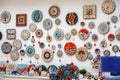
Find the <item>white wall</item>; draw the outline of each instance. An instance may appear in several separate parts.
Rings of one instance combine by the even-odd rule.
[[[22,41],[23,45],[25,42],[21,39],[20,34],[23,29],[29,29],[29,25],[33,22],[31,18],[31,15],[34,10],[41,10],[43,13],[43,19],[40,23],[36,23],[38,30],[39,28],[43,30],[44,34],[43,36],[46,36],[47,32],[47,31],[43,29],[42,23],[44,19],[49,18],[53,21],[53,27],[49,32],[52,37],[53,35],[53,40],[50,44],[55,44],[56,46],[56,48],[58,43],[64,44],[62,46],[63,53],[64,52],[63,47],[64,49],[64,45],[67,41],[68,40],[64,39],[61,41],[56,41],[54,38],[53,33],[57,27],[63,30],[65,33],[68,32],[70,33],[72,28],[76,28],[79,31],[82,27],[80,26],[80,22],[83,21],[85,22],[85,28],[86,28],[94,33],[98,34],[99,36],[99,40],[95,43],[98,45],[94,47],[90,50],[91,52],[94,56],[95,58],[96,54],[95,55],[94,51],[96,48],[101,48],[101,51],[103,51],[103,49],[99,46],[100,42],[103,38],[103,37],[104,36],[99,33],[97,28],[98,28],[99,23],[110,20],[111,16],[114,15],[120,17],[120,11],[119,13],[120,7],[119,9],[120,4],[120,0],[114,0],[116,3],[116,9],[114,13],[110,15],[109,16],[103,13],[101,9],[101,6],[104,0],[0,0],[0,13],[6,10],[10,12],[12,16],[10,23],[9,23],[6,25],[0,22],[0,30],[3,34],[3,37],[1,41],[0,42],[0,47],[4,41],[7,41],[11,43],[12,45],[13,40],[7,40],[6,37],[6,29],[16,29],[17,35],[17,39],[19,39]],[[42,50],[40,49],[38,45],[38,41],[45,42],[45,46],[46,44],[45,48],[51,49],[51,48],[47,46],[49,43],[46,41],[45,41],[45,37],[40,38],[35,37],[36,43],[35,41],[36,47],[35,45],[36,53],[38,53],[40,55],[39,64],[43,64],[47,66],[52,65],[52,64],[55,65],[60,66],[58,65],[74,62],[75,66],[76,65],[80,68],[85,68],[90,72],[94,74],[98,73],[97,72],[97,70],[90,68],[92,67],[90,62],[91,61],[87,60],[83,62],[77,60],[75,56],[75,55],[71,57],[67,55],[64,53],[63,57],[61,58],[61,62],[59,62],[59,58],[57,56],[55,52],[54,57],[54,59],[49,63],[44,62],[42,59],[41,54]],[[83,5],[96,5],[97,7],[97,18],[93,20],[84,20],[83,17]],[[54,23],[55,19],[51,18],[48,13],[48,10],[51,5],[57,5],[60,7],[61,11],[60,16],[57,18],[61,19],[61,24],[62,25],[58,26]],[[66,23],[65,18],[67,13],[69,13],[70,12],[75,12],[77,13],[79,17],[78,22],[76,25],[72,26],[70,26]],[[26,13],[27,15],[27,26],[25,27],[16,27],[16,14],[20,14],[22,13]],[[75,42],[77,46],[77,48],[82,47],[84,46],[84,42],[78,38],[78,34],[75,38],[74,44]],[[118,25],[117,26],[116,30],[113,23],[110,24],[110,32],[108,33],[113,33],[113,35],[118,27],[119,29],[120,21],[118,21],[116,25]],[[29,62],[30,58],[26,55],[23,57],[23,61],[19,60],[15,62],[16,64],[19,63],[25,63],[29,64]],[[92,30],[91,31],[88,27],[88,22],[89,22],[91,21],[95,22],[96,27]],[[111,55],[113,56],[115,55],[113,51],[110,49],[113,48],[109,46],[110,41],[108,41],[107,36],[108,35],[105,35],[105,39],[106,39],[108,43],[108,47],[107,47],[104,49],[109,49],[111,51]],[[7,58],[7,56],[2,53],[0,49],[0,61],[5,61]],[[112,43],[113,44],[120,44],[119,41],[118,42],[116,38]],[[90,41],[91,42],[94,44],[94,43],[91,39],[91,35],[88,40],[84,41],[86,42]],[[26,42],[28,44],[26,45],[32,45],[30,39]],[[36,64],[36,60],[32,56],[31,60]],[[10,63],[14,63],[9,57]],[[68,41],[73,41],[73,37],[74,39],[73,35],[72,38]],[[24,45],[23,46],[22,44],[22,49],[25,49]],[[31,32],[31,34],[35,35],[35,34]],[[101,52],[101,56],[102,55],[104,54]],[[56,51],[59,49],[57,47]],[[120,54],[118,53],[117,55],[119,56]]]

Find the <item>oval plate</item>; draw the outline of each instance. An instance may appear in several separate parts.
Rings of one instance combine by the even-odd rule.
[[[43,26],[45,30],[50,30],[52,28],[53,24],[52,20],[47,18],[47,20],[46,18],[43,22]]]
[[[43,18],[43,13],[39,10],[34,10],[32,14],[32,20],[35,22],[40,22]]]
[[[31,23],[29,26],[29,28],[31,32],[35,32],[37,28],[37,25],[35,23]]]

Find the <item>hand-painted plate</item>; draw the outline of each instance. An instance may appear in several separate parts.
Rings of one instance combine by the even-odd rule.
[[[12,45],[8,42],[4,42],[1,47],[1,51],[5,54],[9,54],[10,53],[12,49]]]
[[[108,50],[106,50],[103,52],[104,56],[110,56],[110,51]]]
[[[25,51],[24,50],[20,50],[20,55],[23,56],[25,55]]]
[[[42,53],[42,58],[45,62],[49,62],[53,59],[53,55],[51,50],[47,49],[45,49]]]
[[[79,38],[82,40],[87,40],[89,36],[89,31],[88,30],[83,28],[83,29],[80,30],[78,36],[79,34]]]
[[[50,19],[45,19],[43,22],[43,26],[45,30],[50,30],[52,28],[53,24],[52,20]]]
[[[113,23],[117,23],[118,19],[118,17],[116,16],[112,16],[111,19],[112,24]]]
[[[100,52],[100,49],[96,48],[98,49],[95,49],[95,52],[97,55],[100,54],[101,50]]]
[[[117,40],[120,41],[120,28],[118,28],[115,35]]]
[[[2,23],[6,24],[10,22],[11,18],[11,15],[9,11],[4,11],[3,13],[2,11],[1,18]]]
[[[113,41],[115,39],[115,35],[113,34],[109,34],[108,36],[108,40],[111,41]]]
[[[64,50],[66,54],[71,56],[75,54],[77,50],[77,49],[76,45],[72,42],[67,42],[64,47]]]
[[[6,71],[6,75],[11,75],[13,70],[17,69],[16,68],[15,64],[7,64]]]
[[[66,17],[66,22],[70,25],[75,25],[78,21],[78,16],[75,12],[71,12],[67,14]]]
[[[88,26],[91,30],[92,29],[95,27],[95,23],[91,21],[92,22],[89,22]]]
[[[103,23],[100,23],[98,27],[98,31],[102,34],[107,34],[109,31],[110,27],[109,26],[106,22],[101,22]]]
[[[92,47],[92,43],[88,42],[86,44],[86,48],[89,49],[93,48]]]
[[[29,28],[31,32],[35,32],[37,28],[37,25],[35,23],[31,23],[29,26]]]
[[[59,43],[57,46],[59,50],[60,49],[62,48],[62,44]]]
[[[92,37],[92,38],[93,41],[97,41],[98,39],[98,35],[97,34],[93,34]]]
[[[13,50],[10,54],[10,56],[13,61],[17,61],[19,58],[19,54],[17,50]]]
[[[38,38],[41,38],[43,35],[43,31],[41,29],[37,29],[35,33]]]
[[[57,54],[58,57],[62,57],[63,53],[60,49],[59,51],[58,49]]]
[[[60,25],[61,24],[61,20],[60,19],[56,19],[55,22],[56,25]]]
[[[91,53],[88,55],[88,59],[91,60],[93,59],[93,55]]]
[[[88,57],[88,52],[86,48],[80,47],[82,48],[78,48],[76,54],[76,58],[80,61],[85,61]]]
[[[34,22],[38,22],[42,21],[43,17],[43,13],[39,10],[34,10],[32,14],[32,19]]]
[[[30,32],[29,31],[25,29],[26,30],[22,30],[21,34],[21,38],[24,40],[28,40],[30,37]]]
[[[51,73],[53,73],[57,71],[57,67],[54,65],[50,65],[48,68],[48,72]]]
[[[26,54],[30,57],[32,57],[35,53],[35,48],[32,46],[28,46],[25,51]]]
[[[54,45],[51,46],[52,50],[56,50],[56,46]]]
[[[113,52],[118,52],[119,50],[119,49],[118,45],[114,45],[112,48]]]
[[[38,60],[40,56],[38,55],[40,54],[35,54],[34,57],[37,61]]]
[[[2,33],[0,31],[0,41],[2,38]]]
[[[19,50],[22,46],[22,42],[19,40],[14,40],[13,44],[13,48]]]
[[[37,69],[37,71],[39,75],[40,76],[41,76],[41,72],[44,71],[48,70],[47,69],[45,65],[39,65]]]
[[[50,7],[49,11],[49,15],[53,18],[55,18],[59,16],[60,14],[60,8],[58,6],[54,5]]]
[[[71,33],[74,37],[75,36],[77,35],[77,31],[74,27],[71,31]]]
[[[59,29],[57,28],[54,33],[54,35],[55,39],[59,41],[63,39],[64,37],[64,31],[63,33],[62,29]]]
[[[46,40],[49,42],[53,41],[52,40],[52,36],[48,35],[47,34]]]
[[[106,40],[102,40],[100,43],[100,45],[103,49],[104,48],[108,45],[107,44]]]
[[[66,33],[65,35],[65,39],[68,40],[71,38],[71,34],[70,33]]]
[[[42,42],[40,42],[39,46],[42,50],[45,46],[46,45]]]

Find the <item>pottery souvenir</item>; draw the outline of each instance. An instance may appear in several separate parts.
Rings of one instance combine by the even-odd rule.
[[[119,49],[118,45],[113,45],[112,48],[113,53],[114,52],[118,52],[119,50]]]
[[[89,22],[88,26],[91,30],[92,29],[95,27],[95,23],[91,21],[92,22]]]
[[[107,44],[106,40],[102,40],[100,43],[100,45],[103,49],[104,48],[108,45]]]
[[[24,40],[28,40],[30,37],[30,32],[29,31],[25,29],[26,30],[22,30],[21,34],[21,38]]]
[[[37,25],[35,23],[31,23],[29,26],[29,30],[32,32],[35,32],[37,28]]]
[[[45,45],[42,41],[39,45],[39,46],[42,50],[45,46]]]
[[[101,52],[99,48],[97,48],[96,47],[95,52],[97,55],[101,53],[99,52]]]
[[[103,52],[104,56],[110,56],[110,54],[111,54],[109,50],[106,50]]]
[[[93,55],[91,54],[92,53],[88,54],[88,59],[91,60],[93,59]]]
[[[113,34],[109,34],[108,36],[108,40],[111,41],[113,41],[115,39],[115,35]]]
[[[59,43],[57,46],[59,50],[60,49],[62,48],[62,44]]]
[[[118,17],[114,15],[114,16],[111,17],[111,22],[113,23],[117,23],[118,19]]]
[[[26,56],[32,57],[35,53],[35,48],[32,46],[28,46],[25,51],[25,53],[28,55]]]
[[[52,50],[56,50],[56,46],[54,45],[51,46]]]
[[[89,31],[87,29],[83,28],[79,31],[79,33],[78,34],[80,39],[83,40],[87,40],[89,36]]]
[[[54,35],[55,39],[59,41],[63,39],[64,37],[64,33],[62,29],[57,28],[54,33]]]
[[[55,22],[56,25],[60,25],[61,24],[61,20],[60,19],[56,19]]]
[[[57,56],[60,57],[62,57],[63,53],[62,50],[58,50],[57,52]]]
[[[48,35],[46,37],[47,42],[51,42],[52,40],[52,36]]]
[[[49,30],[53,27],[53,23],[52,20],[47,18],[47,20],[46,18],[43,22],[43,27],[45,30]]]
[[[1,14],[1,22],[5,24],[9,23],[11,19],[11,15],[9,11],[3,11]]]
[[[42,11],[38,10],[34,10],[32,14],[32,20],[35,22],[41,22],[43,18],[43,14]]]
[[[88,42],[86,44],[86,48],[89,49],[93,48],[92,47],[92,43]]]
[[[19,50],[22,46],[22,42],[19,40],[14,40],[13,44],[13,48]]]
[[[101,22],[103,23],[100,23],[98,27],[98,31],[102,34],[103,34],[103,35],[108,33],[110,29],[109,25],[105,22]]]
[[[13,61],[17,61],[19,58],[19,54],[17,50],[13,50],[10,54],[10,56],[12,60]]]
[[[37,61],[38,60],[40,56],[38,55],[40,54],[35,54],[34,57]]]
[[[1,46],[1,51],[5,54],[9,54],[10,53],[12,49],[12,45],[8,42],[4,42]]]
[[[98,39],[98,35],[97,34],[93,34],[92,37],[92,38],[93,41],[97,41]]]
[[[43,35],[43,31],[41,29],[37,29],[35,33],[38,38],[41,38]]]

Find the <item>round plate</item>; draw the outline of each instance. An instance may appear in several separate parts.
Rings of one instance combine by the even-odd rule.
[[[108,45],[107,44],[106,40],[102,40],[100,43],[100,45],[103,49],[104,48]]]
[[[3,13],[2,11],[1,18],[2,23],[6,24],[10,22],[11,18],[11,15],[9,11],[4,11]]]
[[[50,30],[52,28],[53,24],[52,20],[50,19],[45,19],[43,22],[43,26],[45,30]]]
[[[52,36],[48,35],[47,34],[46,40],[49,42],[53,41],[52,40]]]
[[[53,18],[55,18],[59,16],[60,14],[60,8],[58,6],[54,5],[50,7],[49,11],[49,15]]]
[[[109,26],[106,22],[101,22],[103,23],[100,23],[98,27],[98,31],[102,34],[107,34],[109,31],[110,27]]]
[[[57,71],[57,67],[54,65],[50,65],[48,68],[48,72],[51,73],[53,73]]]
[[[62,57],[63,53],[60,49],[59,51],[58,49],[57,54],[58,57]]]
[[[10,54],[10,56],[13,61],[17,61],[19,58],[19,54],[17,50],[13,50]]]
[[[1,51],[5,54],[9,54],[10,53],[12,49],[12,45],[8,42],[4,42],[1,47]]]
[[[43,13],[39,10],[34,10],[32,14],[32,20],[35,22],[40,22],[43,18]]]
[[[25,51],[25,53],[28,55],[26,56],[32,57],[35,53],[35,48],[32,46],[28,46]]]
[[[91,21],[92,22],[89,22],[88,26],[91,30],[92,29],[95,27],[95,23]]]
[[[110,56],[110,51],[108,50],[106,50],[103,52],[104,56]]]
[[[79,34],[79,38],[82,40],[87,40],[89,36],[89,31],[88,30],[83,28],[83,29],[80,30],[78,36]]]
[[[61,20],[60,19],[56,19],[55,22],[56,25],[60,25],[61,24]]]
[[[72,35],[75,36],[77,35],[77,30],[76,29],[72,29],[71,32]]]
[[[60,50],[62,48],[62,44],[59,43],[57,46]]]
[[[111,41],[113,41],[115,38],[114,34],[109,34],[108,36],[108,40]]]
[[[63,33],[62,29],[59,29],[57,28],[54,33],[54,35],[55,39],[59,41],[63,39],[64,37],[64,31]]]
[[[75,54],[77,49],[76,45],[72,42],[67,42],[64,47],[64,50],[66,54],[71,56]]]
[[[24,50],[20,50],[20,55],[23,56],[25,55],[25,51]]]
[[[75,25],[78,21],[78,16],[75,12],[71,12],[67,14],[66,17],[66,22],[70,25]]]
[[[80,61],[85,61],[88,57],[88,52],[86,48],[80,47],[82,48],[78,48],[76,54],[76,58]]]
[[[24,40],[28,40],[30,37],[30,32],[27,30],[22,30],[21,34],[21,38]]]
[[[115,35],[117,40],[120,41],[120,28],[118,28]]]
[[[46,45],[42,42],[40,42],[39,46],[42,50],[45,46]]]
[[[41,38],[43,35],[43,31],[41,29],[37,29],[35,33],[38,38]]]
[[[53,59],[53,55],[51,50],[47,49],[45,49],[42,53],[42,58],[45,62],[49,62]]]
[[[19,50],[22,46],[22,42],[19,40],[14,40],[13,44],[13,48]]]
[[[53,49],[51,50],[56,50],[56,46],[54,45],[53,44],[51,48]]]
[[[111,19],[112,24],[113,23],[117,23],[118,21],[118,17],[116,16],[112,16]]]
[[[97,34],[93,34],[92,37],[92,38],[93,41],[97,41],[98,39],[98,35]]]
[[[37,61],[39,58],[39,54],[35,54],[34,57]]]
[[[91,54],[89,54],[88,57],[89,60],[92,60],[93,59],[93,55]]]
[[[89,49],[93,48],[92,47],[92,43],[88,42],[86,44],[86,48]]]
[[[0,31],[0,41],[2,38],[2,33]]]
[[[100,49],[96,48],[98,49],[95,49],[95,52],[97,55],[100,54]]]
[[[29,28],[31,32],[35,32],[37,28],[37,25],[35,23],[31,23],[29,26]]]
[[[65,35],[65,39],[68,40],[71,38],[71,34],[70,33],[66,33]]]
[[[112,46],[113,53],[114,52],[118,52],[119,50],[119,49],[118,45],[116,45]]]

